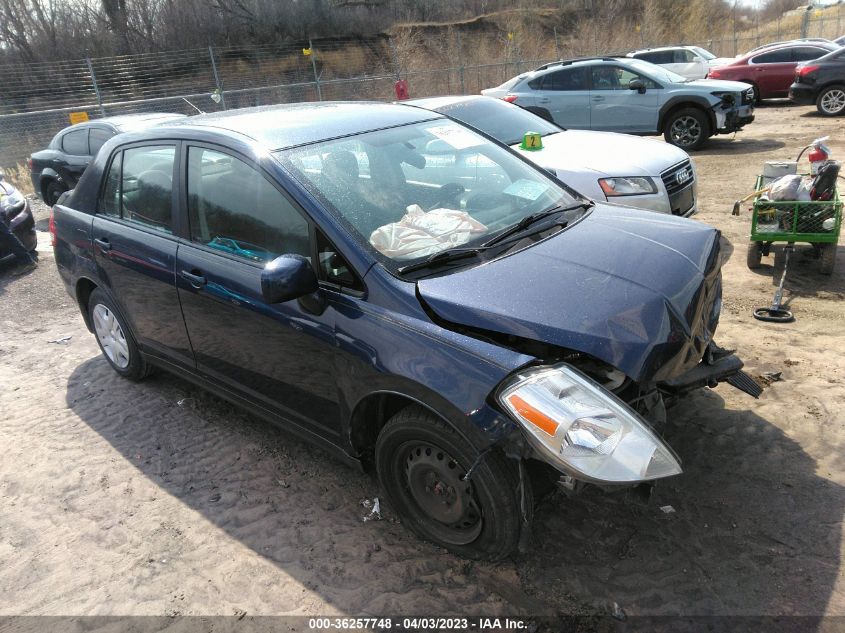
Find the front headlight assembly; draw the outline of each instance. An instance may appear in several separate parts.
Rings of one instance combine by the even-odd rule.
[[[554,366],[532,367],[520,372],[503,385],[498,394],[499,403],[523,428],[540,457],[558,469],[580,480],[610,484],[631,484],[680,474],[682,470],[678,460],[670,448],[663,443],[637,413],[622,401],[570,365],[562,364]]]
[[[613,197],[637,195],[645,195],[657,193],[657,188],[653,180],[648,177],[609,177],[598,180],[601,189],[608,198]]]

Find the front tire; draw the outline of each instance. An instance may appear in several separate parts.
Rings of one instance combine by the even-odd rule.
[[[697,108],[682,108],[670,114],[664,123],[664,138],[667,142],[687,151],[699,149],[710,136],[710,126],[705,114]]]
[[[115,371],[120,375],[130,380],[139,381],[149,375],[150,369],[139,352],[137,345],[123,318],[109,297],[99,289],[95,289],[90,296],[88,304],[88,312],[90,321],[94,328],[97,341],[103,355]]]
[[[523,528],[522,507],[529,516],[533,509],[533,499],[528,476],[524,478],[521,498],[519,473],[516,464],[494,449],[482,458],[468,482],[461,479],[479,456],[481,450],[440,419],[420,407],[412,406],[401,411],[388,421],[379,434],[375,449],[377,474],[387,498],[407,525],[422,538],[433,542],[461,556],[474,559],[495,560],[503,558],[516,549]]]
[[[845,113],[845,86],[839,85],[835,85],[824,88],[818,95],[816,101],[816,106],[819,113],[824,116],[837,116]]]

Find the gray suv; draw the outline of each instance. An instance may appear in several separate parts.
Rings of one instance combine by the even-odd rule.
[[[686,150],[698,149],[710,136],[736,132],[753,120],[753,89],[740,82],[702,79],[690,80],[652,63],[630,58],[603,57],[567,60],[544,65],[533,71],[519,75],[496,88],[482,90],[482,94],[503,99],[521,106],[565,128],[601,130],[639,134],[663,134],[666,141]]]

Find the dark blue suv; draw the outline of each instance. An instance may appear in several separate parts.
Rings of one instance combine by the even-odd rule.
[[[58,269],[109,363],[121,375],[137,381],[155,367],[173,372],[335,452],[348,462],[373,468],[393,508],[416,533],[465,556],[494,559],[510,553],[530,527],[534,498],[556,482],[574,492],[589,484],[613,490],[681,473],[679,459],[659,437],[666,403],[693,389],[728,381],[756,396],[738,358],[712,342],[721,304],[719,232],[698,222],[590,202],[498,143],[440,115],[407,106],[365,103],[324,103],[251,109],[184,119],[109,140],[71,194],[55,205],[51,226]]]

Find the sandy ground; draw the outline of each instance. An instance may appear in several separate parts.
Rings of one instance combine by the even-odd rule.
[[[722,228],[731,257],[724,270],[724,309],[717,339],[724,346],[737,347],[751,374],[781,373],[757,402],[728,386],[701,391],[671,410],[667,437],[684,461],[685,474],[658,486],[649,505],[596,492],[571,499],[556,493],[539,507],[530,551],[498,565],[470,563],[413,537],[385,510],[385,520],[364,522],[361,501],[380,494],[374,480],[180,380],[161,374],[140,385],[121,380],[109,368],[58,278],[45,233],[38,270],[22,278],[0,280],[0,614],[383,614],[507,614],[604,613],[614,601],[631,614],[845,614],[845,578],[841,570],[845,426],[845,334],[839,331],[845,314],[845,256],[841,245],[837,272],[831,279],[818,275],[816,262],[799,255],[789,274],[787,295],[798,320],[790,325],[761,324],[750,317],[751,308],[769,304],[773,291],[771,267],[753,273],[744,266],[749,216],[731,217],[731,202],[750,189],[764,160],[790,157],[813,138],[830,133],[835,156],[845,158],[843,119],[821,119],[812,108],[779,104],[758,109],[758,120],[735,138],[719,138],[693,157],[700,175],[700,220]],[[46,209],[38,206],[39,228],[46,230]]]

